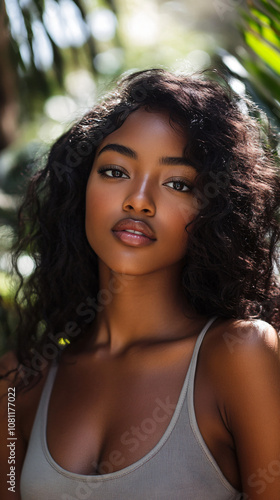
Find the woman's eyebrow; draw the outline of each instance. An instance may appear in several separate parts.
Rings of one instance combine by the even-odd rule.
[[[103,152],[108,151],[114,151],[133,159],[138,159],[138,156],[136,152],[130,148],[126,146],[115,143],[111,143],[113,144],[108,144],[103,147],[99,152],[97,156],[100,156]],[[165,165],[169,165],[178,166],[183,165],[187,166],[191,166],[189,160],[188,162],[187,158],[181,157],[167,157],[169,156],[160,158],[160,164]]]
[[[160,163],[164,165],[179,165],[177,166],[183,165],[188,166],[192,166],[187,158],[181,157],[163,157],[160,159]]]
[[[97,156],[100,156],[103,152],[108,151],[114,151],[126,156],[131,157],[129,158],[137,159],[138,157],[137,153],[133,150],[132,149],[122,145],[113,143],[112,144],[108,144],[103,147],[99,152]]]

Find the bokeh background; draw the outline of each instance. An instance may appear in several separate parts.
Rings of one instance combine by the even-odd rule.
[[[233,90],[240,94],[249,94],[267,115],[275,127],[280,129],[280,0],[59,0],[0,0],[0,290],[0,354],[5,351],[12,336],[16,320],[13,301],[17,281],[11,270],[10,250],[16,228],[16,209],[19,204],[29,176],[55,139],[77,118],[87,111],[123,72],[152,67],[161,67],[180,72],[191,73],[211,67],[216,68],[223,73]],[[27,280],[34,263],[28,254],[20,257],[19,266]]]

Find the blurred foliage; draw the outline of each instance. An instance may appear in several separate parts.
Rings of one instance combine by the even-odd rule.
[[[240,33],[242,37],[243,43],[231,47],[230,51],[219,48],[214,62],[226,69],[228,73],[229,83],[232,77],[237,80],[235,89],[238,93],[242,87],[237,82],[243,83],[245,90],[268,116],[275,128],[280,130],[280,4],[266,0],[248,0],[245,4],[238,9],[239,15],[237,23]]]
[[[98,53],[97,43],[90,30],[90,20],[82,0],[1,0],[0,15],[1,22],[0,39],[1,59],[6,65],[5,72],[9,71],[10,75],[9,82],[12,86],[17,98],[20,102],[20,108],[22,117],[31,119],[34,113],[42,112],[42,105],[47,97],[64,89],[64,78],[70,67],[82,66],[95,73],[93,61]],[[102,7],[115,10],[114,0],[102,0]],[[10,90],[6,87],[7,95]]]
[[[16,225],[16,209],[31,172],[42,162],[51,142],[63,132],[75,118],[85,112],[108,87],[110,81],[126,70],[154,67],[166,67],[176,71],[192,72],[214,66],[222,70],[234,90],[241,94],[249,93],[276,125],[280,126],[280,0],[251,0],[235,2],[231,0],[199,0],[195,3],[181,0],[0,0],[0,152],[0,253],[0,352],[4,350],[15,324],[13,301],[15,281],[10,274],[10,249]],[[25,256],[21,264],[26,275],[32,268],[32,261]]]
[[[280,4],[277,0],[273,1],[263,0],[248,0],[246,9],[241,9],[241,29],[248,52],[241,57],[244,66],[248,72],[250,80],[256,88],[257,92],[261,95],[270,108],[276,119],[280,122],[280,86],[279,82],[280,74]]]

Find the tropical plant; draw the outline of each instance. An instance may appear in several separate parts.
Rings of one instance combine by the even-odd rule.
[[[273,119],[275,125],[280,127],[280,4],[279,0],[247,0],[246,3],[239,8],[239,28],[244,42],[242,46],[233,51],[233,54],[242,65],[242,67],[235,66],[235,72],[229,62],[230,69],[246,84],[249,91],[265,110],[269,116]],[[224,57],[225,64],[227,65],[227,58]]]
[[[19,102],[21,113],[25,118],[33,113],[48,96],[64,86],[65,67],[81,65],[90,69],[93,73],[97,71],[92,62],[98,53],[98,49],[90,27],[90,17],[81,0],[1,0],[0,5],[0,138],[0,151],[13,140],[19,113]],[[115,12],[114,0],[103,0],[101,5]]]

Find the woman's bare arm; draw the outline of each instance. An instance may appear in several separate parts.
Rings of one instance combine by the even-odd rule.
[[[280,496],[280,374],[279,341],[278,335],[272,327],[263,321],[247,322],[238,321],[233,323],[231,327],[223,333],[211,359],[213,383],[218,387],[218,402],[221,414],[225,415],[227,425],[233,436],[240,469],[243,493],[249,500],[279,500]]]

